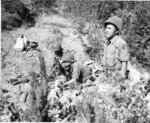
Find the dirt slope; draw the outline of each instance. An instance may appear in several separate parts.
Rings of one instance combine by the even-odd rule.
[[[62,45],[64,49],[65,52],[70,51],[71,51],[75,54],[75,58],[81,62],[87,61],[89,58],[85,55],[84,50],[83,43],[88,43],[88,42],[84,36],[77,31],[76,26],[78,26],[74,24],[73,25],[72,20],[66,19],[60,16],[56,15],[52,16],[44,16],[39,18],[35,27],[26,29],[24,27],[8,32],[2,32],[2,77],[1,82],[6,84],[6,81],[12,78],[16,78],[18,76],[28,76],[30,70],[31,71],[32,70],[38,72],[38,64],[37,57],[39,53],[39,51],[33,50],[28,51],[27,53],[21,52],[16,52],[13,48],[14,44],[15,46],[15,41],[20,34],[24,34],[29,41],[35,41],[39,43],[39,46],[41,50],[44,55],[47,67],[47,73],[53,62],[53,53],[51,49],[52,44],[59,40],[58,39],[63,37]],[[148,75],[144,73],[145,74],[142,74],[135,68],[130,64],[129,63],[129,67],[131,74],[132,78],[135,80],[135,84],[142,77],[148,78]]]
[[[17,96],[16,94],[19,90],[23,90],[28,87],[24,84],[21,84],[16,86],[12,86],[12,85],[7,83],[10,79],[23,78],[29,77],[29,72],[32,71],[38,72],[39,70],[38,60],[37,58],[40,51],[34,50],[29,50],[27,53],[23,52],[16,52],[13,48],[14,45],[17,38],[20,34],[24,34],[28,40],[32,42],[33,41],[38,42],[40,48],[43,55],[44,55],[47,68],[47,73],[49,73],[49,70],[53,63],[54,54],[53,53],[52,48],[52,44],[58,41],[61,41],[61,37],[63,39],[62,42],[62,47],[64,48],[64,52],[68,52],[67,51],[75,53],[75,57],[78,61],[83,62],[89,60],[89,57],[84,53],[84,49],[83,44],[88,44],[88,40],[81,34],[77,31],[76,26],[78,26],[73,24],[72,20],[66,19],[62,17],[57,15],[54,16],[44,16],[39,18],[35,27],[27,29],[23,27],[9,32],[2,32],[2,50],[2,63],[1,74],[2,72],[1,79],[1,86],[5,87],[5,88],[10,90],[13,92],[11,96],[13,97]],[[109,80],[106,81],[101,79],[105,76],[101,75],[97,78],[95,87],[90,87],[82,90],[85,95],[87,95],[87,98],[90,102],[88,93],[92,92],[92,90],[96,97],[98,93],[99,94],[101,95],[99,102],[97,102],[97,100],[92,99],[93,103],[101,103],[100,105],[105,106],[107,107],[104,108],[108,109],[108,113],[112,111],[113,110],[107,106],[114,107],[116,106],[116,105],[114,101],[114,95],[117,97],[121,96],[116,94],[120,93],[120,85],[116,83],[113,81],[108,82]],[[125,82],[130,86],[125,94],[128,94],[128,91],[132,90],[132,89],[136,84],[137,86],[139,81],[140,83],[142,77],[144,81],[149,78],[149,77],[148,73],[144,72],[144,73],[139,72],[136,68],[129,64],[130,75],[132,79]],[[103,103],[100,101],[104,100],[104,102]],[[80,101],[84,102],[84,100]]]
[[[63,18],[59,16],[52,16],[50,17],[41,17],[37,23],[35,27],[26,29],[24,27],[8,32],[2,32],[2,75],[1,80],[2,84],[6,84],[8,80],[15,78],[19,76],[28,76],[30,70],[31,71],[32,70],[38,72],[38,64],[37,57],[39,53],[39,51],[35,50],[31,50],[26,53],[24,52],[18,52],[13,49],[13,47],[17,38],[20,34],[24,34],[29,41],[35,41],[39,43],[39,46],[42,51],[43,55],[44,54],[47,67],[47,72],[52,64],[53,58],[53,53],[51,50],[51,46],[58,38],[64,36],[62,44],[65,52],[66,51],[70,50],[75,53],[76,59],[80,59],[81,62],[82,61],[87,57],[83,54],[84,49],[82,46],[82,39],[78,38],[80,36],[79,35],[72,25],[71,21]],[[83,59],[81,59],[81,54]]]

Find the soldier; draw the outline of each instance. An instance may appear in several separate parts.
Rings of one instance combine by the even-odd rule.
[[[67,79],[69,80],[63,85],[66,85],[77,82],[80,84],[86,83],[87,81],[91,84],[93,84],[94,78],[92,75],[91,68],[88,67],[83,65],[83,64],[78,63],[74,58],[74,55],[72,54],[66,54],[62,59],[62,67],[64,68],[65,74],[66,75],[71,75],[71,79]]]
[[[122,19],[116,16],[113,16],[104,22],[104,34],[107,41],[106,43],[105,41],[104,54],[102,59],[102,63],[105,67],[105,72],[107,76],[110,74],[112,75],[117,72],[118,73],[124,78],[126,78],[127,66],[127,64],[129,60],[129,53],[127,44],[119,35],[121,31],[123,25],[122,20]]]

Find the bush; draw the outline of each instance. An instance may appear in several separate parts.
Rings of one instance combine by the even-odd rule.
[[[56,0],[31,0],[31,4],[33,9],[34,9],[34,12],[35,10],[37,14],[40,15],[44,13],[47,13],[48,14],[53,11],[54,13],[54,7],[57,7]]]
[[[21,25],[26,23],[26,24],[31,26],[32,24],[32,27],[35,23],[35,19],[36,15],[34,12],[30,11],[30,9],[22,2],[20,1],[22,0],[14,0],[16,1],[10,0],[2,0],[2,30],[8,29],[12,30],[10,29],[13,29],[13,27],[20,27]]]
[[[149,58],[150,60],[149,52],[150,44],[149,46],[150,35],[149,37],[150,33],[150,16],[149,14],[150,10],[150,6],[149,8],[150,3],[148,2],[142,2],[138,4],[135,8],[134,14],[136,15],[136,19],[135,22],[132,23],[133,27],[131,34],[127,36],[127,38],[129,45],[132,49],[131,54],[132,57],[136,57],[136,58],[138,62],[143,64],[145,67],[150,68],[150,64],[148,63],[150,63]]]
[[[37,0],[26,1],[24,0],[2,0],[2,30],[8,29],[10,30],[14,28],[12,27],[19,27],[23,24],[27,26],[27,27],[34,26],[36,22],[36,17],[44,13],[51,13],[49,12],[53,10],[53,7],[56,7],[55,0],[45,0],[47,1]]]
[[[77,106],[78,112],[83,113],[85,117],[88,122],[99,123],[99,122],[106,123],[146,123],[150,122],[149,113],[149,111],[147,107],[147,101],[143,99],[145,99],[145,94],[148,91],[141,87],[145,85],[141,85],[137,84],[134,88],[130,89],[129,88],[129,84],[133,82],[131,80],[127,81],[117,81],[116,79],[112,78],[106,79],[102,76],[99,80],[99,86],[103,86],[101,87],[97,87],[86,89],[83,92],[83,97],[81,102],[79,102]]]

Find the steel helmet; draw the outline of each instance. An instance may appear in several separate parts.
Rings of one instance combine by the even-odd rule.
[[[70,53],[66,54],[64,54],[66,55],[62,57],[62,65],[64,68],[70,66],[73,62],[77,61],[74,59],[74,55]]]
[[[61,51],[62,49],[61,43],[57,43],[53,45],[53,50],[56,51]]]
[[[74,56],[73,54],[69,53],[65,54],[62,58],[62,62],[70,62],[71,63],[75,61]]]
[[[113,16],[109,18],[107,18],[109,19],[104,22],[104,26],[105,28],[107,24],[113,24],[114,25],[121,31],[123,24],[122,19],[117,16]]]

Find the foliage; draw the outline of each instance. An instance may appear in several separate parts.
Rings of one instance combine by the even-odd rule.
[[[46,74],[47,76],[46,72],[46,68],[44,58],[40,53],[39,57],[40,67],[40,81],[36,78],[38,78],[36,73],[32,72],[30,74],[32,78],[31,83],[31,90],[29,90],[29,103],[30,101],[29,105],[29,109],[26,110],[28,111],[25,111],[24,115],[26,119],[24,120],[29,121],[27,120],[32,121],[44,121],[46,117],[46,112],[48,105],[47,99],[48,91],[47,81]]]
[[[98,85],[94,87],[84,88],[80,91],[72,90],[64,90],[58,89],[49,91],[50,97],[46,97],[49,99],[42,98],[40,97],[45,97],[44,93],[41,93],[46,89],[42,90],[44,86],[39,86],[36,82],[35,75],[36,74],[32,73],[32,78],[34,82],[30,91],[31,95],[30,98],[30,102],[29,106],[27,110],[23,111],[21,107],[18,107],[16,103],[10,103],[7,99],[1,98],[2,109],[0,120],[3,121],[38,121],[61,122],[66,122],[70,121],[71,122],[75,121],[99,123],[99,122],[108,123],[145,123],[150,122],[150,115],[149,111],[147,107],[147,102],[145,98],[149,92],[149,82],[139,82],[142,84],[136,84],[133,88],[129,88],[129,84],[133,81],[131,80],[125,80],[125,81],[110,77],[106,79],[103,75],[101,77],[98,82]],[[103,89],[99,88],[103,85]],[[3,105],[5,101],[5,106]]]
[[[147,103],[145,100],[145,98],[148,94],[150,90],[150,82],[144,82],[140,81],[143,85],[137,84],[134,88],[129,88],[129,83],[132,83],[132,80],[119,80],[119,77],[107,79],[105,79],[102,74],[97,87],[92,90],[91,88],[84,93],[84,88],[81,94],[70,92],[72,93],[67,93],[61,90],[56,91],[56,97],[49,100],[47,100],[48,96],[48,92],[53,95],[52,91],[48,87],[48,82],[46,74],[46,69],[44,59],[42,56],[39,56],[40,66],[40,79],[38,79],[38,75],[34,72],[30,72],[31,78],[31,90],[29,90],[29,102],[28,109],[24,110],[15,102],[10,102],[10,95],[4,90],[0,90],[1,95],[0,100],[0,121],[50,121],[55,122],[64,121],[76,121],[80,116],[82,121],[86,122],[119,123],[145,123],[150,122],[150,115],[147,109]],[[129,44],[131,56],[136,58],[139,62],[148,67],[150,58],[149,51],[150,45],[149,47],[150,20],[150,13],[149,2],[136,2],[134,1],[130,2],[102,1],[104,2],[98,1],[94,2],[91,0],[86,1],[82,0],[77,1],[74,0],[70,1],[63,1],[65,6],[64,12],[69,13],[78,19],[78,18],[82,19],[78,22],[82,29],[87,21],[94,25],[90,27],[90,31],[88,33],[88,39],[92,47],[87,53],[88,53],[90,57],[96,61],[100,61],[100,57],[103,50],[103,41],[102,34],[101,30],[98,29],[102,27],[103,22],[110,16],[114,14],[119,16],[123,18],[124,27],[123,30],[123,34]],[[2,0],[2,23],[4,29],[9,27],[16,26],[20,26],[24,20],[24,22],[30,22],[30,19],[23,18],[29,15],[24,14],[25,10],[32,15],[35,11],[35,14],[44,12],[49,11],[49,6],[54,6],[55,1],[45,1],[31,0],[31,6],[29,7],[29,3],[25,4],[25,0],[19,0],[15,1],[9,0],[6,1]],[[107,87],[111,88],[107,88],[106,92],[99,90],[102,84]],[[77,99],[78,97],[82,98],[81,100]],[[33,21],[35,16],[29,16],[33,17]],[[42,9],[41,6],[45,6]],[[111,90],[113,88],[115,89]]]
[[[73,94],[77,94],[76,93],[69,91],[56,91],[55,93],[58,95],[54,97],[54,96],[53,94],[49,101],[50,104],[48,110],[47,109],[48,113],[49,121],[52,122],[59,122],[64,121],[62,122],[71,121],[75,121],[77,113],[76,105],[75,100],[75,95]],[[55,91],[54,89],[53,92]]]
[[[143,64],[144,66],[149,68],[150,67],[149,62],[150,62],[149,59],[150,58],[149,53],[150,43],[149,45],[150,36],[149,38],[150,25],[149,20],[150,22],[149,7],[150,3],[148,2],[143,2],[141,3],[135,7],[135,11],[134,12],[136,16],[136,21],[132,23],[133,27],[131,34],[127,36],[127,38],[129,45],[130,46],[132,50],[131,51],[131,55],[132,57],[136,57],[136,59],[137,59],[139,63]]]
[[[23,23],[27,23],[29,25],[33,26],[35,24],[35,20],[36,14],[35,12],[31,11],[30,10],[26,5],[19,0],[14,0],[16,1],[10,0],[2,0],[2,30],[6,29],[10,29],[10,30],[14,28],[12,27],[20,27]]]
[[[120,82],[113,79],[113,81],[109,82],[110,81],[102,77],[100,80],[101,80],[99,83],[101,87],[101,83],[105,84],[111,88],[113,86],[114,86],[114,90],[110,89],[106,87],[106,92],[102,90],[99,90],[99,88],[90,89],[90,91],[88,90],[83,93],[83,99],[81,100],[85,100],[79,103],[80,107],[80,112],[83,112],[88,122],[93,122],[97,123],[101,122],[106,123],[143,123],[150,122],[149,113],[149,111],[147,109],[147,102],[148,101],[144,100],[145,96],[145,92],[146,92],[144,88],[141,87],[144,85],[136,85],[136,87],[130,90],[129,87],[129,82],[125,81],[121,81],[121,84]],[[112,83],[113,82],[114,80],[114,83]]]
[[[23,93],[27,92],[27,96],[23,97],[23,100],[27,100],[25,102],[21,102],[19,99],[20,95],[20,91],[15,97],[9,93],[5,90],[1,90],[1,95],[0,101],[1,103],[0,108],[1,112],[0,121],[4,122],[5,121],[9,122],[12,121],[27,121],[25,122],[46,121],[54,122],[57,121],[75,121],[75,117],[77,114],[76,106],[75,101],[76,92],[69,91],[64,92],[60,90],[56,90],[56,89],[51,90],[50,83],[48,85],[48,82],[44,58],[40,53],[39,58],[40,73],[38,76],[38,74],[34,72],[30,72],[31,79],[30,80],[30,86],[28,90],[24,90]],[[13,99],[12,103],[9,99]]]
[[[19,108],[17,100],[16,98],[13,93],[14,92],[9,92],[6,90],[1,88],[0,91],[0,122],[6,122],[15,121],[19,122],[21,121],[22,111],[20,107]]]
[[[33,9],[39,14],[37,15],[40,15],[44,13],[48,13],[47,14],[51,12],[49,11],[54,11],[54,9],[53,8],[58,6],[55,4],[56,2],[56,0],[31,0],[31,4]]]
[[[9,29],[7,30],[12,30],[14,26],[15,27],[19,27],[24,24],[25,25],[28,27],[34,26],[36,22],[37,17],[42,14],[45,13],[49,13],[52,9],[51,5],[52,6],[55,7],[55,0],[45,0],[47,1],[41,0],[33,0],[29,1],[23,0],[2,0],[2,30]]]
[[[23,100],[27,100],[25,102],[21,102],[20,99],[21,92],[15,96],[13,98],[12,92],[10,93],[4,91],[2,95],[1,101],[2,107],[2,117],[0,117],[1,120],[3,121],[7,120],[8,121],[45,121],[47,114],[46,112],[48,107],[47,94],[48,96],[48,88],[46,75],[46,68],[43,56],[40,53],[39,57],[40,67],[40,79],[38,79],[38,77],[37,73],[33,72],[30,72],[31,79],[30,84],[30,88],[27,89],[29,90],[22,90],[22,91],[25,95],[27,91],[27,97],[25,96]],[[14,95],[16,95],[15,93]]]
[[[89,42],[92,47],[91,47],[86,51],[90,58],[96,62],[100,62],[101,61],[101,57],[103,50],[103,42],[101,38],[102,34],[98,33],[100,31],[97,29],[98,28],[94,29],[93,30],[90,34],[89,32],[88,40]],[[98,34],[93,34],[96,33]],[[97,36],[94,36],[95,35]]]

